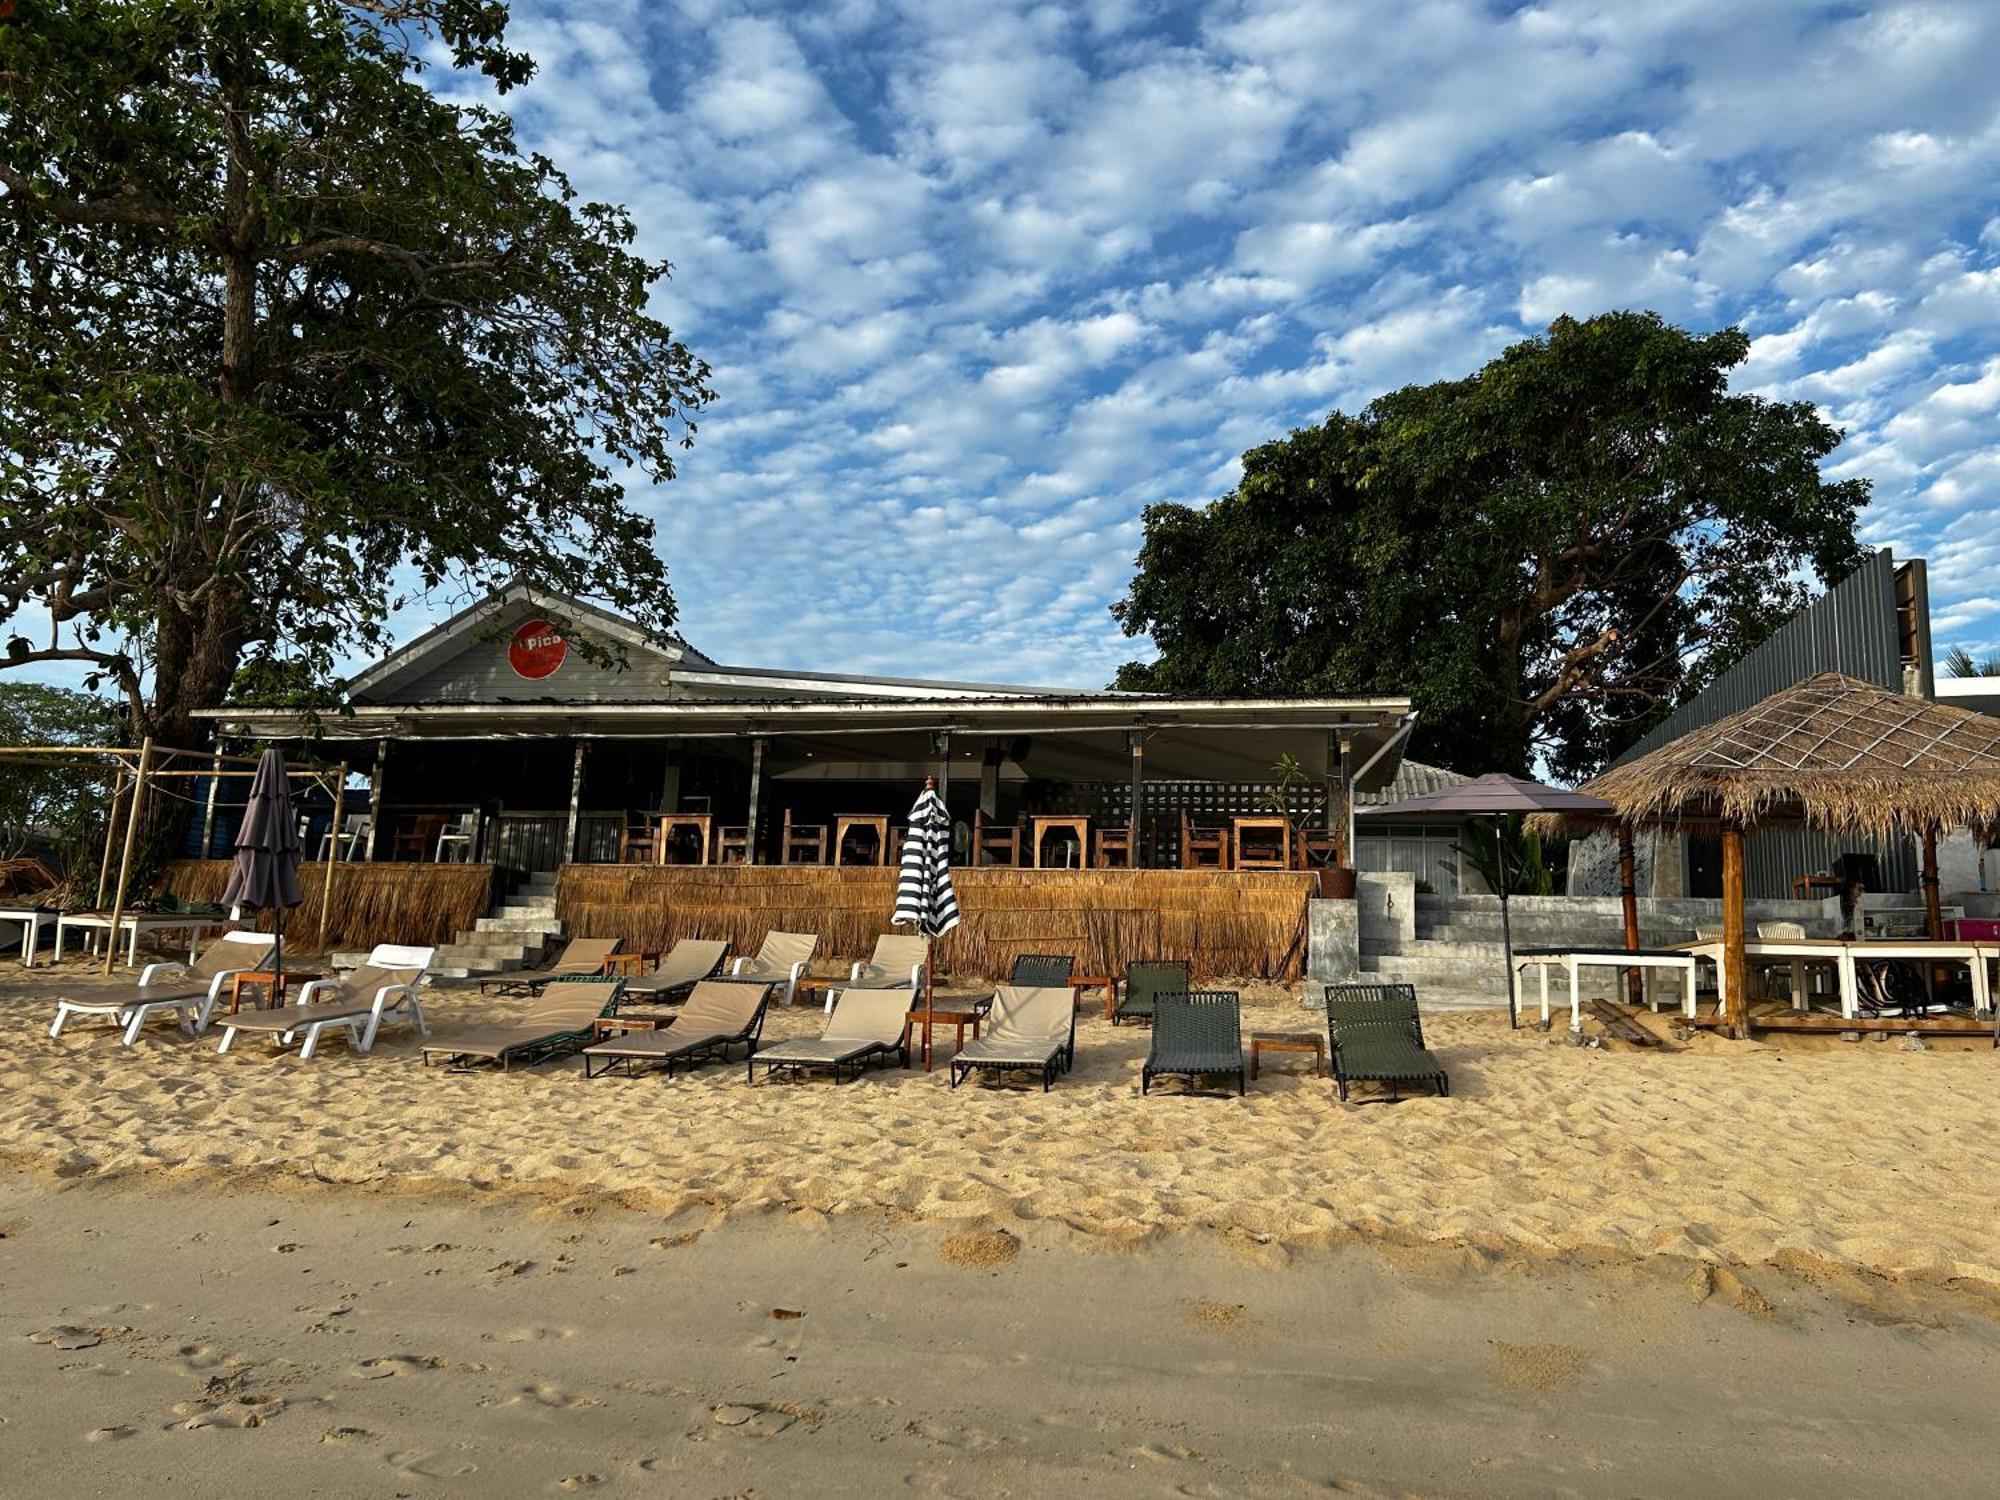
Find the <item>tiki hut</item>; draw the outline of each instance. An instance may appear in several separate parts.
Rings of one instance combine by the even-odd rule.
[[[2000,821],[2000,719],[1887,690],[1840,674],[1818,674],[1603,775],[1578,789],[1613,804],[1614,814],[1571,814],[1559,820],[1569,826],[1614,826],[1628,842],[1631,828],[1644,826],[1718,832],[1723,846],[1724,981],[1730,1029],[1740,1036],[1747,1030],[1743,835],[1759,825],[1796,821],[1834,832],[1885,835],[1901,832],[1922,839],[1923,895],[1934,937],[1941,935],[1936,842],[1941,830],[1963,826],[1983,829]]]

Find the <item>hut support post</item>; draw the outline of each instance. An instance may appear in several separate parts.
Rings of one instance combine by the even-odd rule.
[[[217,751],[213,756],[205,800],[202,827],[200,857],[205,860],[211,856],[213,830],[223,763],[221,752]]]
[[[330,948],[331,903],[333,892],[335,868],[339,862],[341,849],[340,834],[344,813],[348,765],[344,761],[339,764],[327,850],[326,868],[324,872],[320,918],[319,941],[322,947]]]
[[[1636,887],[1636,856],[1633,831],[1630,825],[1621,823],[1617,829],[1620,887],[1625,943],[1627,950],[1636,950],[1641,946]],[[1626,970],[1627,997],[1629,1002],[1636,1005],[1643,1002],[1643,977],[1640,968]]]
[[[1725,822],[1721,832],[1723,924],[1724,945],[1720,976],[1723,993],[1724,1019],[1730,1035],[1739,1039],[1749,1037],[1744,836],[1741,826]]]
[[[566,862],[575,862],[577,857],[577,845],[580,822],[580,805],[586,758],[586,742],[579,740],[575,745],[572,780],[564,845]]]
[[[1144,731],[1135,730],[1127,733],[1131,762],[1130,785],[1130,801],[1128,821],[1128,867],[1134,869],[1140,867],[1139,846],[1139,834],[1144,778]]]
[[[375,861],[383,814],[383,792],[390,741],[385,738],[377,743],[374,768],[371,780],[369,822],[364,858],[371,863]]]
[[[1920,885],[1929,938],[1941,941],[1944,937],[1940,890],[1938,851],[1938,830],[1934,825],[1925,829],[1922,842],[1922,860]]]
[[[1351,760],[1353,744],[1351,736],[1340,735],[1337,742],[1340,833],[1342,842],[1338,864],[1354,869],[1356,848],[1355,801]],[[1330,803],[1328,811],[1328,828],[1335,829],[1335,810]]]
[[[762,735],[752,738],[752,754],[746,825],[744,861],[747,866],[757,864],[761,788],[763,783],[766,740]]]
[[[124,765],[120,760],[114,773],[114,791],[108,812],[104,846],[100,862],[100,872],[93,903],[94,908],[102,910],[107,892],[112,849],[118,833],[119,819],[126,788]]]
[[[1004,752],[999,746],[989,746],[982,753],[979,799],[979,811],[988,821],[998,817],[999,771]],[[977,850],[973,861],[977,863]]]
[[[133,780],[132,795],[126,823],[123,849],[106,945],[103,973],[110,974],[114,966],[118,944],[120,926],[124,910],[142,815],[146,782],[152,751],[152,740],[150,735],[143,740]]]

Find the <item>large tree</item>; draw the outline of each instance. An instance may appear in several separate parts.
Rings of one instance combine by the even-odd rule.
[[[651,523],[627,504],[627,483],[666,480],[709,392],[707,370],[647,308],[665,264],[637,256],[624,210],[579,200],[555,164],[520,150],[503,112],[444,101],[418,75],[439,54],[503,92],[532,71],[504,42],[505,5],[477,0],[20,0],[0,26],[0,618],[0,667],[77,660],[123,695],[138,729],[179,745],[200,741],[194,710],[220,703],[241,668],[325,682],[340,657],[379,646],[399,588],[483,589],[511,576],[609,600],[663,633],[674,612]]]
[[[1421,753],[1463,771],[1526,770],[1540,760],[1567,777],[1588,775],[1783,620],[1821,583],[1857,562],[1856,515],[1869,494],[1865,480],[1827,481],[1820,466],[1841,438],[1810,406],[1728,391],[1728,376],[1749,348],[1739,329],[1694,335],[1648,314],[1626,312],[1556,323],[1465,379],[1403,389],[1246,454],[1239,488],[1205,508],[1150,507],[1135,579],[1114,612],[1128,633],[1150,635],[1158,657],[1120,670],[1118,687],[1183,692],[1410,692],[1421,715]]]

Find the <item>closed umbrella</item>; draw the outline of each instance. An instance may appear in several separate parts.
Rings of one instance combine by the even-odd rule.
[[[949,814],[937,792],[935,778],[926,778],[925,786],[911,811],[902,855],[892,925],[913,926],[927,941],[925,967],[925,1052],[928,1065],[934,995],[932,946],[935,940],[959,924],[960,914],[950,871],[951,834]]]
[[[299,905],[304,897],[297,873],[301,850],[284,761],[278,749],[264,750],[254,775],[235,842],[230,874],[221,899],[233,919],[240,919],[245,911],[269,910],[274,913],[273,969],[277,976],[270,996],[275,1004],[282,990],[282,946],[283,910]]]
[[[1511,1027],[1517,1025],[1517,1018],[1509,910],[1510,879],[1499,818],[1512,814],[1587,812],[1613,812],[1613,805],[1597,797],[1498,772],[1436,789],[1395,803],[1363,810],[1356,816],[1412,822],[1442,817],[1491,816],[1495,818],[1496,867],[1499,877],[1506,989]]]

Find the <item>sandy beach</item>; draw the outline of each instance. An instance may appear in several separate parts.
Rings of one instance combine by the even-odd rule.
[[[210,1432],[236,1462],[319,1465],[329,1493],[543,1493],[556,1486],[652,1485],[655,1493],[1010,1493],[1086,1476],[1118,1493],[1282,1493],[1342,1486],[1354,1494],[1882,1493],[1920,1452],[1936,1494],[1978,1493],[1954,1455],[1999,1353],[2000,1237],[1976,1147],[2000,1125],[1989,1047],[1904,1052],[1897,1043],[1575,1048],[1481,1012],[1427,1017],[1427,1035],[1453,1075],[1451,1099],[1348,1106],[1290,1057],[1240,1098],[1138,1095],[1146,1031],[1082,1021],[1076,1070],[1051,1092],[947,1086],[944,1072],[884,1070],[856,1084],[746,1085],[742,1067],[586,1083],[573,1060],[503,1076],[421,1069],[404,1030],[360,1058],[338,1043],[309,1063],[253,1045],[226,1057],[161,1025],[128,1052],[105,1027],[46,1037],[50,994],[89,983],[75,972],[10,980],[0,1033],[0,1151],[7,1163],[0,1261],[13,1327],[0,1347],[17,1478],[85,1472],[110,1494],[140,1471],[198,1486],[184,1431],[254,1423],[255,1438]],[[517,1005],[443,990],[428,1005],[437,1034]],[[1310,1017],[1271,991],[1245,1025],[1308,1027]],[[767,1038],[816,1032],[820,1014],[774,1012]]]

